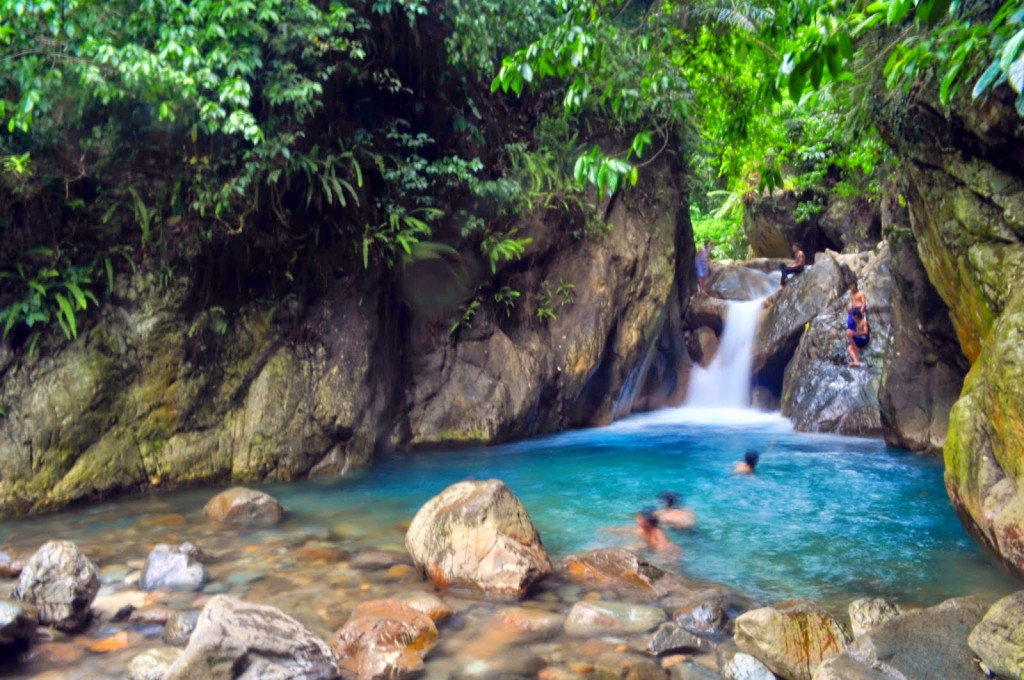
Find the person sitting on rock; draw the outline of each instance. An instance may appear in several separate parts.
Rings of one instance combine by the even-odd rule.
[[[636,513],[635,518],[637,526],[636,532],[646,543],[647,547],[659,551],[681,551],[680,547],[674,543],[660,527],[653,507],[647,507]]]
[[[748,449],[744,455],[744,460],[734,464],[733,471],[735,474],[754,475],[756,467],[759,461],[760,453],[753,449]]]
[[[780,268],[781,274],[780,286],[785,287],[787,278],[794,276],[802,272],[805,267],[805,255],[801,249],[801,243],[792,243],[792,250],[795,258],[791,263],[784,265]]]
[[[681,507],[682,499],[678,493],[670,491],[663,491],[657,495],[664,502],[665,506],[654,511],[654,516],[661,526],[672,529],[692,529],[695,525],[695,514],[692,509]]]
[[[846,332],[848,340],[848,344],[847,351],[851,359],[849,366],[858,367],[862,365],[858,356],[858,348],[862,348],[870,341],[870,328],[866,316],[859,308],[851,312],[854,322],[854,329],[848,328]]]

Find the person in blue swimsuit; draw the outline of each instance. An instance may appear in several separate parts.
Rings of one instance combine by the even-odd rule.
[[[850,284],[850,304],[848,308],[847,329],[853,331],[857,330],[853,314],[855,310],[859,309],[866,319],[867,315],[867,310],[866,297],[863,291],[860,291],[856,282]]]
[[[848,345],[847,350],[851,360],[849,366],[858,367],[862,365],[858,356],[858,348],[863,348],[870,341],[870,328],[865,314],[859,309],[855,309],[850,313],[853,319],[854,325],[853,329],[848,328],[846,332],[848,339]]]
[[[698,281],[698,294],[702,296],[707,296],[706,285],[706,281],[709,271],[710,255],[713,243],[710,239],[706,239],[702,247],[697,252],[695,259],[695,265]]]

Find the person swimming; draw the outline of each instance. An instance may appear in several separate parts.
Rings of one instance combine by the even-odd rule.
[[[654,516],[661,526],[672,529],[692,529],[695,525],[695,514],[692,509],[682,507],[682,498],[678,493],[670,491],[664,491],[658,494],[658,498],[664,502],[665,506],[654,511]]]
[[[635,518],[637,526],[636,531],[651,549],[661,551],[681,551],[680,547],[674,543],[660,527],[653,507],[646,507],[636,513]]]
[[[736,474],[742,474],[751,475],[755,473],[755,469],[759,461],[760,453],[753,449],[748,449],[744,455],[744,460],[736,463],[733,468],[733,472]]]

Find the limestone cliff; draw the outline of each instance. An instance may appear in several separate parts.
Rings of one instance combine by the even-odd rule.
[[[949,308],[952,325],[971,367],[958,402],[952,410],[944,452],[948,493],[965,523],[1017,570],[1024,570],[1024,495],[1020,490],[1024,469],[1024,355],[1021,341],[1024,321],[1024,121],[1014,111],[1007,87],[991,100],[974,104],[962,96],[948,112],[919,94],[890,98],[882,114],[882,133],[904,160],[900,165],[911,226],[921,260],[929,280]]]
[[[556,210],[527,215],[518,229],[534,239],[524,258],[497,273],[523,296],[507,315],[498,304],[485,304],[460,330],[450,332],[480,280],[494,274],[472,267],[472,255],[464,250],[448,264],[468,293],[438,306],[421,305],[422,297],[438,293],[445,285],[413,268],[391,275],[343,277],[314,301],[249,302],[227,324],[210,305],[198,310],[189,302],[199,260],[186,264],[194,273],[165,281],[146,271],[122,282],[96,322],[84,328],[78,340],[32,357],[0,348],[0,470],[0,514],[30,512],[118,492],[205,482],[288,480],[314,474],[339,474],[367,464],[377,450],[494,441],[603,422],[625,415],[659,385],[644,378],[665,363],[656,351],[692,288],[692,238],[686,208],[679,204],[681,171],[663,159],[634,190],[601,207],[607,217],[608,233],[574,238]],[[538,307],[548,306],[554,318],[538,319]]]

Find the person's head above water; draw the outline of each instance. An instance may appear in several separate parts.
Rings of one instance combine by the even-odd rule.
[[[656,528],[658,525],[658,520],[655,514],[656,509],[652,506],[646,506],[639,511],[638,511],[636,516],[638,523],[644,528]]]
[[[755,468],[759,460],[760,453],[753,449],[748,449],[744,455],[744,461],[751,469]]]
[[[658,498],[664,502],[666,508],[673,508],[678,505],[682,505],[682,498],[677,492],[671,491],[663,491],[658,494]]]

